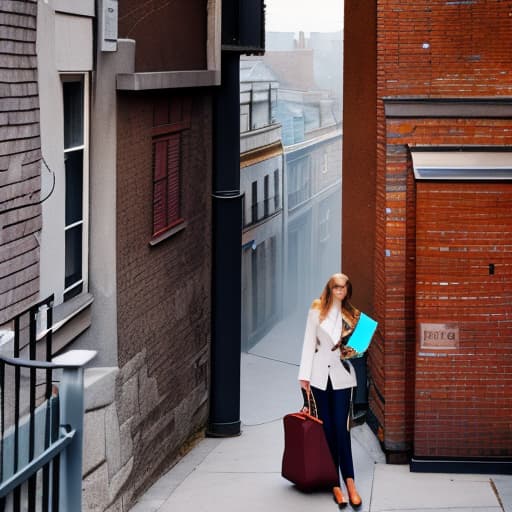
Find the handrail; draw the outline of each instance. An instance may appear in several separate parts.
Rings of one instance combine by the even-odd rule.
[[[19,502],[21,485],[28,481],[29,510],[35,510],[37,471],[48,471],[48,465],[58,456],[56,463],[57,472],[52,478],[56,488],[59,510],[81,512],[83,439],[84,393],[84,367],[95,357],[97,352],[93,350],[72,350],[56,357],[51,361],[40,361],[0,355],[0,380],[3,389],[4,369],[6,365],[13,366],[18,380],[16,386],[19,386],[19,378],[20,368],[27,368],[30,372],[30,416],[28,437],[29,453],[29,462],[19,471],[17,466],[19,441],[19,431],[15,429],[14,450],[14,474],[0,484],[0,510],[7,494],[11,492],[15,501]],[[35,396],[32,391],[35,386],[35,375],[38,368],[51,375],[52,370],[62,370],[58,389],[59,411],[55,426],[59,425],[66,430],[48,446],[36,457],[34,453],[35,409]],[[2,439],[4,435],[3,416],[0,422]],[[0,452],[0,464],[3,464],[3,448]],[[15,424],[19,422],[19,413],[15,414]],[[48,483],[48,473],[42,475]],[[17,391],[16,405],[19,399],[19,391]],[[43,500],[48,499],[48,493],[45,498],[43,488]]]
[[[76,434],[76,430],[72,430],[67,432],[49,447],[45,450],[36,458],[31,461],[21,470],[2,483],[0,485],[0,498],[4,497],[21,484],[26,481],[40,469],[61,452],[70,444]]]
[[[62,355],[55,357],[52,362],[22,359],[23,358],[13,358],[2,355],[0,355],[0,360],[7,364],[26,368],[45,369],[81,368],[96,356],[96,351],[90,350],[72,350]]]

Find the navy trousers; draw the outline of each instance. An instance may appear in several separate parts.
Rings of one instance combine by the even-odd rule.
[[[348,418],[350,407],[352,388],[337,390],[333,390],[330,378],[327,387],[325,391],[314,387],[312,387],[313,394],[316,401],[319,417],[323,422],[324,432],[336,467],[340,468],[342,477],[345,482],[347,478],[354,478],[354,472],[351,445],[351,441],[350,432],[348,428]]]

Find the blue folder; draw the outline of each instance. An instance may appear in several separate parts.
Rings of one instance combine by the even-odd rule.
[[[350,337],[347,347],[353,348],[358,354],[364,353],[368,348],[378,324],[377,322],[365,314],[361,312],[359,319],[353,332]]]

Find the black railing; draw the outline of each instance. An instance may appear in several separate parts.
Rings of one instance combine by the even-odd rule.
[[[81,512],[82,447],[84,403],[83,388],[83,366],[95,356],[95,351],[72,351],[55,358],[53,362],[36,361],[0,356],[0,428],[1,432],[0,447],[0,512],[34,512],[38,511],[49,512]],[[8,403],[6,390],[10,379],[14,379],[15,393],[14,403]],[[25,393],[29,395],[29,408],[26,414],[19,414],[22,407],[21,396]],[[44,396],[41,403],[37,405],[37,388],[41,385],[51,393]],[[58,387],[51,382],[55,370],[62,370]],[[11,424],[7,425],[9,407],[15,410]],[[35,378],[37,372],[42,372],[44,376],[38,383]],[[23,378],[22,371],[28,372],[29,378]]]
[[[83,365],[96,354],[91,351],[72,351],[51,361],[53,354],[53,294],[18,314],[9,323],[13,330],[12,356],[0,355],[0,512],[36,512],[80,511],[81,507],[81,475],[83,408]],[[3,354],[10,350],[7,345],[2,348]],[[60,378],[54,374],[56,370],[63,372]],[[61,466],[61,452],[64,462]]]

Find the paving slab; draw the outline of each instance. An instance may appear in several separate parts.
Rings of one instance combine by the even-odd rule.
[[[371,506],[371,512],[383,512],[398,511],[402,512],[415,511],[440,510],[444,512],[476,510],[483,512],[502,512],[499,502],[494,492],[488,475],[473,475],[426,473],[410,473],[408,465],[394,465],[376,464]]]
[[[299,491],[281,477],[279,473],[208,473],[202,470],[198,470],[192,474],[187,479],[158,510],[162,512],[210,512],[214,511],[231,512],[267,512],[282,511],[305,512],[333,512],[335,506],[330,493],[317,493],[307,494]]]
[[[241,357],[241,392],[240,415],[242,423],[247,426],[255,425],[280,419],[287,413],[298,410],[302,404],[302,397],[298,380],[298,366],[292,364],[279,362],[257,355],[243,353]]]

